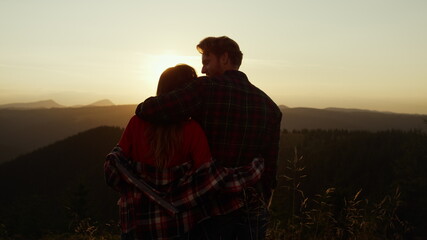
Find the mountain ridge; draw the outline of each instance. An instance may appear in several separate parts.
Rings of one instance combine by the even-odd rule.
[[[0,105],[0,109],[28,109],[47,108],[62,108],[66,106],[62,105],[61,105],[51,99],[47,99],[49,100],[44,100],[32,102],[28,102],[12,103]]]
[[[69,106],[73,108],[86,107],[98,107],[113,106],[115,105],[111,100],[107,99],[103,99],[86,105],[77,105]]]
[[[20,155],[47,145],[76,133],[100,126],[116,126],[122,128],[126,126],[129,120],[135,113],[136,105],[115,105],[111,106],[91,106],[64,108],[38,109],[0,109],[0,131],[3,135],[0,139],[0,164],[13,159]],[[371,111],[335,110],[308,108],[290,108],[282,105],[280,108],[283,114],[281,129],[288,131],[306,129],[335,129],[380,131],[392,129],[405,130],[405,131],[417,129],[427,132],[427,115],[402,114]]]
[[[107,99],[102,99],[86,105],[79,105],[67,106],[59,104],[55,101],[51,99],[47,99],[49,100],[44,100],[29,102],[24,102],[12,103],[4,104],[0,105],[0,109],[20,109],[24,110],[33,109],[40,109],[61,108],[67,108],[71,107],[75,108],[84,107],[105,106],[111,106],[115,105],[111,100]]]

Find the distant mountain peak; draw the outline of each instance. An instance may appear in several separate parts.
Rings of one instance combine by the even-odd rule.
[[[329,108],[325,108],[325,110],[341,112],[362,112],[379,113],[393,113],[391,112],[380,111],[364,109],[352,108],[345,108],[331,107],[327,107]]]
[[[86,106],[111,106],[116,105],[113,102],[108,99],[102,99],[104,100],[100,100],[95,102],[88,105]]]
[[[47,99],[49,100],[36,101],[36,102],[16,103],[12,103],[8,104],[0,105],[0,109],[31,109],[50,108],[63,108],[64,106],[59,104],[53,100],[51,99]]]

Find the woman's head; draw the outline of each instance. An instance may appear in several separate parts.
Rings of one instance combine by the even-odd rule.
[[[162,168],[168,165],[174,155],[182,146],[182,123],[166,124],[151,123],[150,127],[146,130],[146,136],[151,146],[149,153],[155,160],[157,167]],[[197,78],[197,74],[193,68],[184,64],[180,64],[165,70],[160,77],[157,90],[157,95],[159,95],[167,93],[184,86]]]
[[[180,64],[173,67],[169,68],[164,71],[161,75],[158,84],[157,91],[157,95],[164,94],[179,88],[189,83],[197,78],[197,75],[195,71],[191,66],[184,64]]]

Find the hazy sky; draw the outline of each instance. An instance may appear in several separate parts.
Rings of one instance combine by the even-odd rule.
[[[229,36],[239,43],[244,56],[241,68],[249,77],[250,81],[265,91],[277,104],[292,107],[313,107],[318,108],[333,107],[356,108],[407,113],[427,113],[427,0],[337,0],[253,1],[249,0],[217,1],[93,0],[30,0],[0,0],[0,104],[51,99],[63,105],[87,104],[107,98],[118,104],[135,104],[154,94],[158,78],[163,69],[179,63],[188,63],[200,71],[200,56],[195,47],[200,40],[208,36]]]

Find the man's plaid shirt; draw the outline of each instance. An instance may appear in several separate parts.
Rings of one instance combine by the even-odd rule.
[[[147,121],[156,122],[175,122],[187,119],[190,117],[198,122],[206,133],[212,155],[221,165],[228,167],[242,166],[249,163],[255,157],[261,156],[265,161],[265,172],[262,178],[265,199],[270,197],[270,190],[275,188],[276,184],[277,163],[280,133],[280,125],[282,114],[276,104],[262,91],[250,83],[246,75],[239,71],[226,71],[223,75],[212,78],[202,77],[187,86],[164,95],[149,98],[139,105],[136,110],[136,115]]]
[[[196,170],[192,169],[191,161],[178,166],[161,170],[149,165],[127,159],[118,146],[107,156],[104,166],[104,171],[107,184],[120,193],[119,208],[121,228],[124,233],[134,231],[136,239],[169,239],[180,236],[190,230],[199,222],[211,216],[217,216],[243,207],[243,202],[238,193],[260,180],[264,167],[264,160],[256,158],[249,165],[238,168],[229,168],[217,167],[213,161],[204,164]],[[152,200],[154,196],[149,196],[135,187],[134,181],[120,171],[116,164],[123,166],[154,189],[155,193],[178,209],[178,213],[173,214],[165,208]],[[215,204],[217,196],[222,195],[222,192],[226,193],[231,201],[223,202],[219,205]]]

